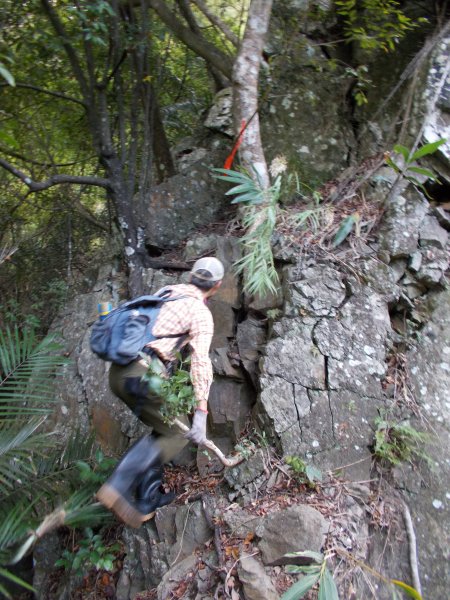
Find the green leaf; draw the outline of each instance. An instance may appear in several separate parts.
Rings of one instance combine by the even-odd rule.
[[[321,569],[321,565],[287,565],[285,568],[286,572],[291,573],[301,573],[305,574],[320,573]]]
[[[243,183],[248,182],[253,180],[246,174],[237,171],[218,168],[212,170],[221,173],[224,175],[214,175],[214,177],[227,181],[232,182]]]
[[[14,77],[6,67],[1,63],[0,64],[0,75],[6,80],[8,84],[14,87],[16,86]]]
[[[339,246],[348,236],[352,230],[354,225],[359,219],[359,213],[353,213],[353,214],[345,218],[342,222],[336,234],[332,243],[332,248]]]
[[[392,579],[391,582],[402,589],[407,593],[409,597],[413,598],[416,600],[423,600],[421,595],[415,589],[401,581]]]
[[[113,562],[110,560],[104,560],[103,563],[103,568],[108,571],[113,571],[114,567]]]
[[[326,568],[321,579],[319,589],[318,600],[339,600],[337,588],[334,580],[329,570]]]
[[[239,185],[232,188],[225,193],[225,195],[237,195],[242,193],[243,192],[252,192],[255,194],[259,194],[260,192],[255,186],[252,182],[247,182],[239,184]]]
[[[420,148],[410,157],[410,161],[416,160],[424,156],[434,153],[441,145],[445,144],[447,140],[443,138],[434,142],[428,143]]]
[[[400,154],[404,157],[405,161],[405,162],[409,162],[409,160],[410,150],[404,146],[400,144],[396,144],[393,149],[396,153]]]
[[[263,198],[261,194],[257,192],[251,192],[249,193],[240,195],[240,196],[236,198],[231,201],[231,204],[234,204],[247,201],[251,204],[256,204],[261,202]]]
[[[385,159],[385,161],[392,169],[398,173],[402,170],[401,169],[391,158],[387,156]]]
[[[29,584],[12,573],[2,567],[0,567],[0,575],[6,579],[21,586],[30,591],[35,592],[34,588]]]
[[[297,582],[282,595],[281,600],[299,600],[315,585],[319,578],[319,574],[312,574],[304,577]]]
[[[407,169],[407,173],[412,172],[428,177],[429,179],[436,180],[438,179],[434,172],[429,169],[420,167],[413,166],[409,166]]]
[[[318,481],[322,481],[323,477],[322,472],[318,469],[315,467],[311,465],[307,465],[305,469],[305,473],[310,482]]]

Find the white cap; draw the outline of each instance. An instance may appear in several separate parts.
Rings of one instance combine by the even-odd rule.
[[[205,281],[216,282],[222,280],[224,276],[224,269],[223,265],[217,258],[213,257],[205,257],[196,261],[193,266],[191,270],[191,274],[197,278]]]

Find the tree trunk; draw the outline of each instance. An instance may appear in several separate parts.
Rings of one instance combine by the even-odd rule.
[[[158,178],[157,183],[160,183],[176,174],[176,170],[173,161],[168,140],[166,135],[161,116],[158,100],[155,93],[153,93],[152,98],[151,123],[153,132],[152,141],[155,164],[155,168]]]
[[[244,35],[233,69],[233,92],[235,127],[236,134],[238,134],[244,121],[246,126],[239,151],[239,155],[243,166],[252,174],[256,171],[259,179],[259,183],[264,189],[270,187],[270,180],[261,140],[258,110],[258,89],[259,73],[263,47],[269,24],[272,4],[272,0],[252,0]]]

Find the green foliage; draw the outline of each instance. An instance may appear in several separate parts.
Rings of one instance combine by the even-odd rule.
[[[64,550],[61,558],[55,562],[55,566],[64,568],[65,570],[79,575],[94,567],[98,570],[112,571],[114,567],[113,561],[117,558],[117,553],[121,550],[121,546],[117,543],[105,545],[101,535],[95,534],[91,528],[84,529],[84,538],[80,541],[76,550],[72,551],[68,550]]]
[[[158,362],[152,360],[149,364],[148,369],[142,380],[146,382],[153,393],[163,399],[164,403],[161,407],[160,411],[166,423],[171,423],[173,419],[183,414],[188,414],[192,412],[197,404],[194,393],[189,369],[190,361],[190,357],[183,360],[179,354],[178,359],[178,365],[173,374],[169,378],[160,370]],[[143,359],[149,358],[144,354]]]
[[[422,600],[422,596],[415,589],[401,581],[392,579],[390,583],[399,588],[405,592],[409,597],[415,600]],[[397,600],[398,596],[396,593],[395,588],[393,588],[393,600]]]
[[[0,58],[3,60],[0,60],[0,76],[4,79],[5,79],[8,84],[14,87],[15,85],[15,79],[11,72],[7,69],[3,61],[8,58],[0,54]]]
[[[217,168],[214,172],[221,173],[215,177],[237,185],[227,191],[225,195],[236,195],[231,204],[241,204],[243,208],[242,222],[246,232],[242,238],[243,251],[243,257],[234,264],[237,274],[244,274],[244,291],[250,294],[257,294],[263,297],[269,293],[276,293],[279,280],[277,272],[275,268],[271,244],[271,238],[276,225],[277,209],[281,186],[281,175],[277,176],[273,185],[267,189],[263,187],[256,171],[253,179],[249,173]]]
[[[286,464],[290,466],[297,478],[302,482],[306,482],[310,486],[314,487],[317,483],[322,481],[323,476],[321,471],[315,467],[306,463],[300,458],[296,456],[286,456],[284,460],[285,460]]]
[[[91,488],[92,486],[96,489],[108,478],[117,463],[117,459],[105,456],[102,450],[98,448],[94,454],[93,460],[89,461],[90,462],[79,460],[75,462],[77,469],[78,467],[81,482],[85,485],[88,484]]]
[[[286,572],[293,574],[300,574],[303,576],[287,590],[280,599],[283,600],[299,600],[304,597],[306,593],[318,584],[318,600],[339,600],[339,594],[333,576],[327,567],[327,558],[320,553],[311,551],[287,553],[286,557],[299,559],[303,562],[310,563],[306,565],[286,565]],[[361,561],[353,559],[353,557],[345,552],[336,549],[337,554],[343,554],[344,557],[354,560],[357,565],[382,581],[387,585],[392,594],[392,600],[400,600],[396,589],[398,588],[405,592],[408,596],[416,600],[422,600],[421,596],[415,589],[401,581],[394,579],[387,579],[379,573]]]
[[[82,26],[81,29],[86,40],[94,44],[104,46],[108,46],[104,38],[108,36],[110,22],[106,17],[114,17],[115,13],[110,4],[105,0],[89,0],[89,2],[80,3],[76,6],[69,6],[66,13],[75,15],[79,20]]]
[[[307,559],[312,563],[308,565],[286,565],[286,572],[293,574],[303,574],[302,578],[291,586],[282,596],[280,600],[299,600],[305,596],[305,594],[317,584],[319,585],[318,600],[339,600],[338,592],[332,575],[327,567],[326,558],[320,553],[309,551],[303,552],[296,552],[285,554],[286,557]]]
[[[430,439],[428,435],[418,431],[406,421],[398,422],[388,419],[384,416],[380,416],[375,421],[376,429],[373,450],[374,455],[379,459],[386,461],[392,465],[397,465],[403,462],[410,462],[415,458],[420,458],[429,460],[422,448],[423,444]]]
[[[324,209],[320,204],[322,200],[322,196],[316,190],[312,190],[309,186],[299,180],[297,173],[293,177],[290,173],[287,178],[287,189],[291,188],[291,182],[295,180],[295,187],[294,192],[295,196],[301,198],[307,202],[306,206],[296,214],[289,217],[289,221],[297,227],[308,227],[311,231],[315,232],[320,229],[321,219],[323,215]],[[303,190],[305,187],[306,193]]]
[[[350,75],[354,78],[355,82],[351,92],[357,106],[361,106],[368,103],[368,101],[366,93],[368,88],[373,82],[367,77],[368,70],[368,66],[363,64],[355,68],[347,67],[345,70],[346,75]]]
[[[63,449],[56,441],[54,431],[42,431],[42,425],[53,411],[55,377],[67,360],[61,356],[61,348],[50,335],[40,340],[31,329],[7,328],[0,332],[0,568],[5,578],[18,583],[17,578],[7,572],[7,565],[15,564],[30,550],[35,542],[47,532],[63,524],[91,523],[96,519],[103,519],[106,513],[100,506],[92,504],[93,486],[84,485],[80,491],[80,481],[75,467],[76,461],[89,456],[92,448],[92,440],[76,433]],[[9,597],[9,593],[5,586],[0,586],[0,592]]]
[[[417,150],[413,152],[401,144],[394,145],[393,151],[403,158],[403,166],[392,159],[388,154],[385,159],[388,165],[396,171],[399,175],[403,176],[409,181],[421,189],[428,196],[427,192],[422,182],[417,179],[416,174],[434,181],[438,181],[438,177],[429,169],[418,166],[416,161],[425,156],[435,153],[447,140],[443,138],[436,141],[425,144]]]
[[[394,50],[396,45],[407,32],[413,29],[426,20],[421,18],[414,21],[410,18],[399,8],[400,4],[395,0],[335,0],[338,15],[342,16],[344,21],[344,36],[348,42],[356,41],[364,49],[370,51],[381,49],[387,52]]]
[[[280,309],[274,308],[276,309],[268,309],[266,313],[268,318],[272,320],[275,320],[282,315],[282,311]]]
[[[359,224],[360,217],[358,212],[356,212],[343,219],[334,237],[331,245],[334,248],[338,246],[346,239],[353,229],[353,227],[357,228]]]

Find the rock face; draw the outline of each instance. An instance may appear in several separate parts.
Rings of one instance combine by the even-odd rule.
[[[251,413],[266,440],[270,439],[281,455],[297,457],[325,478],[337,473],[346,480],[345,493],[325,484],[321,502],[337,508],[325,515],[301,495],[274,510],[251,512],[258,500],[281,484],[276,472],[269,472],[266,451],[253,451],[242,464],[224,473],[224,496],[217,495],[212,503],[205,497],[186,506],[171,505],[158,510],[155,520],[137,531],[124,531],[126,557],[116,590],[118,597],[131,600],[144,589],[158,588],[158,598],[169,598],[187,584],[188,598],[207,599],[220,583],[215,568],[222,559],[210,542],[215,539],[217,522],[237,539],[242,557],[237,570],[240,586],[247,598],[280,597],[280,573],[288,552],[322,550],[325,534],[334,545],[392,577],[411,582],[406,530],[402,518],[403,503],[409,506],[417,537],[419,565],[424,593],[443,598],[448,585],[449,499],[449,427],[448,386],[450,367],[450,323],[447,315],[450,297],[445,285],[449,246],[446,213],[437,218],[435,208],[419,193],[407,186],[385,211],[377,244],[354,257],[348,269],[348,249],[335,256],[291,256],[281,269],[283,304],[274,296],[272,307],[278,306],[278,319],[268,319],[260,302],[258,311],[248,306],[245,316],[238,283],[230,268],[240,253],[235,239],[210,236],[193,238],[185,252],[191,257],[206,251],[220,257],[227,269],[227,278],[212,306],[217,328],[212,351],[215,379],[210,398],[210,437],[226,452],[230,452]],[[109,297],[118,298],[124,282],[114,271],[104,270],[94,292],[77,298],[55,322],[73,359],[59,388],[60,405],[55,424],[63,434],[78,421],[84,430],[93,429],[105,450],[118,454],[146,429],[108,390],[106,364],[93,356],[88,346],[89,324],[95,317],[96,303]],[[432,467],[423,464],[417,472],[409,463],[395,467],[385,480],[390,486],[383,489],[383,514],[379,497],[357,482],[374,479],[373,456],[374,434],[380,414],[392,423],[407,422],[418,430],[432,432],[423,449]],[[149,292],[186,278],[148,269],[146,276]],[[221,471],[222,466],[198,452],[197,466],[204,479]],[[400,372],[391,361],[400,355],[409,386],[398,388]],[[386,539],[385,525],[393,518],[395,537]],[[366,594],[365,582],[356,577],[350,584]],[[369,182],[365,195],[369,203],[378,189]],[[379,590],[379,600],[389,599],[389,590]],[[192,459],[179,456],[180,465]],[[38,568],[36,582],[44,579]],[[280,256],[288,256],[280,246]]]
[[[262,362],[260,406],[262,422],[269,422],[279,437],[284,454],[313,457],[318,466],[327,469],[337,469],[348,463],[357,463],[352,469],[365,477],[369,475],[371,454],[367,446],[371,433],[371,423],[384,402],[380,382],[386,371],[386,345],[392,330],[386,302],[374,290],[360,284],[355,278],[328,266],[304,268],[299,264],[286,270],[287,285],[291,291],[287,299],[284,315],[273,327],[274,337],[268,342]]]

